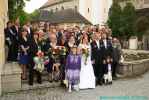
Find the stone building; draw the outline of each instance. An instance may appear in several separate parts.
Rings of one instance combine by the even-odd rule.
[[[49,0],[48,2],[43,5],[40,9],[40,10],[44,10],[49,11],[52,13],[55,13],[61,11],[65,11],[69,9],[74,10],[76,11],[92,24],[94,25],[98,24],[102,24],[106,22],[108,18],[108,12],[110,7],[112,3],[112,0]]]
[[[8,1],[6,0],[0,0],[0,96],[1,94],[2,89],[1,85],[1,81],[2,67],[4,66],[5,62],[5,50],[4,47],[5,49],[4,43],[4,39],[5,41],[4,36],[4,28],[6,25],[7,19],[8,19],[7,15],[8,9]]]

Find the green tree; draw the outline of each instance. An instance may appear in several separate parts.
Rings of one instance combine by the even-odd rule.
[[[25,12],[26,11],[21,11],[19,16],[20,24],[23,25],[28,21],[30,21],[31,20],[30,16],[31,15]]]
[[[122,11],[121,7],[118,2],[113,2],[113,3],[110,9],[109,13],[109,17],[108,22],[107,22],[109,26],[112,30],[113,37],[114,36],[120,37],[122,34],[122,23],[121,19]]]
[[[122,14],[122,18],[120,19],[122,19],[123,27],[124,30],[123,31],[125,34],[126,38],[129,38],[131,36],[136,35],[136,30],[134,26],[135,26],[136,17],[136,13],[135,8],[132,3],[126,3],[126,5],[123,10]]]
[[[25,13],[23,9],[25,5],[25,1],[31,1],[29,0],[8,0],[8,8],[9,18],[10,20],[14,20],[19,17],[23,14],[23,17]],[[21,18],[22,18],[22,17],[21,16]]]
[[[38,20],[38,19],[40,16],[40,11],[39,10],[35,10],[35,11],[30,14],[29,13],[30,20]]]

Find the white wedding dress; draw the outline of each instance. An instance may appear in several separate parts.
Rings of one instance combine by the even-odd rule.
[[[79,87],[81,89],[90,89],[95,88],[95,77],[92,64],[91,61],[91,47],[89,43],[89,45],[85,45],[81,44],[78,46],[81,48],[88,48],[89,50],[89,55],[87,59],[87,63],[85,65],[85,57],[83,56],[82,55],[81,64],[80,78],[80,82]]]

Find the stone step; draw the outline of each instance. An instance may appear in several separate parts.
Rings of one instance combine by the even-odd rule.
[[[21,87],[21,91],[32,90],[46,88],[52,88],[59,87],[60,86],[60,82],[53,82],[51,83],[47,81],[43,81],[42,84],[37,84],[39,83],[34,82],[33,86],[31,86],[25,83],[23,83]]]
[[[42,79],[43,83],[44,81],[48,81],[48,73],[45,69],[42,73]],[[28,83],[28,79],[26,80],[22,80],[22,83]],[[34,81],[36,81],[36,73],[34,76]],[[27,70],[27,79],[29,74]]]
[[[2,73],[2,92],[11,92],[16,91],[21,89],[21,69],[19,65],[17,64],[19,63],[6,63],[2,70],[3,70]]]
[[[25,90],[35,89],[46,88],[53,88],[59,86],[60,86],[60,82],[51,82],[53,83],[48,82],[48,74],[46,70],[43,71],[42,76],[42,84],[37,84],[35,80],[34,83],[34,85],[33,86],[29,86],[28,84],[28,80],[21,80],[21,72],[22,72],[20,67],[18,63],[6,63],[4,67],[3,66],[2,81],[2,92],[4,93],[11,92],[15,92]],[[27,70],[27,75],[29,74]],[[35,78],[36,80],[36,77]]]

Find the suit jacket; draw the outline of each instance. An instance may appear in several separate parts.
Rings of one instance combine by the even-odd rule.
[[[29,28],[30,32],[28,32],[28,36],[31,38],[33,38],[33,31],[31,27]]]
[[[36,56],[36,54],[38,51],[38,45],[39,47],[38,43],[36,43],[34,39],[31,41],[30,42],[30,47],[29,51],[30,55],[32,58]]]
[[[18,27],[18,31],[15,26],[12,26],[11,29],[13,32],[15,36],[16,41],[19,41],[17,40],[21,37],[20,34],[19,34],[21,29],[19,28],[21,27]]]
[[[106,39],[107,43],[106,41],[107,45],[107,48],[105,45],[103,39],[101,42],[101,50],[102,56],[102,60],[107,58],[108,56],[112,58],[113,58],[112,52],[113,54],[113,49],[111,41],[108,39]]]
[[[95,64],[97,62],[101,63],[102,53],[101,54],[101,49],[100,44],[101,46],[101,41],[99,41],[99,48],[98,46],[96,42],[97,41],[93,41],[91,44],[91,60],[95,60]]]
[[[112,52],[113,56],[113,61],[115,62],[119,62],[122,51],[121,48],[121,44],[119,43],[113,43],[113,54]]]
[[[57,38],[57,42],[59,45],[62,37],[62,33],[61,32],[57,32],[56,36]]]
[[[8,27],[4,29],[5,37],[5,41],[6,45],[10,46],[11,45],[15,42],[15,37],[16,39],[15,35],[11,29],[12,28],[8,28]]]

